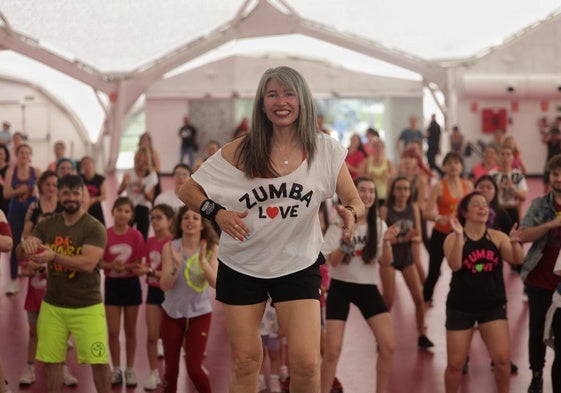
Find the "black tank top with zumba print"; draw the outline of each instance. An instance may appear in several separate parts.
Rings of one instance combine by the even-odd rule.
[[[503,263],[498,248],[492,241],[487,231],[480,240],[472,240],[464,234],[465,242],[462,253],[462,267],[457,271],[453,272],[447,302],[447,307],[471,312],[496,308],[506,303],[505,289],[502,268]]]

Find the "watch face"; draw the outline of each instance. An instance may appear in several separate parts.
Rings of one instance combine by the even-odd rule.
[[[203,212],[208,215],[209,214],[210,214],[214,211],[215,207],[215,205],[212,201],[208,200],[206,200],[201,207],[201,212]]]

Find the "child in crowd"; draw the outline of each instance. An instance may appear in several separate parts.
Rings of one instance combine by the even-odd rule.
[[[137,383],[134,366],[136,347],[136,326],[139,307],[142,301],[140,281],[136,273],[141,261],[145,245],[142,235],[139,231],[130,227],[133,216],[134,207],[132,201],[127,197],[118,197],[112,208],[112,214],[114,221],[114,226],[107,229],[107,243],[103,257],[102,267],[105,273],[105,304],[111,357],[113,366],[112,385],[122,384],[123,376],[120,366],[120,344],[119,340],[121,323],[121,314],[124,313],[124,328],[126,340],[126,360],[125,381],[127,387],[135,387]]]
[[[138,270],[138,274],[147,276],[148,291],[146,301],[147,349],[150,372],[145,382],[144,387],[145,390],[155,390],[161,381],[158,370],[158,357],[163,357],[163,347],[159,338],[160,334],[161,306],[164,300],[164,294],[160,287],[162,252],[164,245],[172,240],[171,230],[171,226],[173,222],[174,214],[173,208],[165,204],[161,204],[155,206],[150,213],[150,218],[153,230],[155,235],[147,239],[145,251],[145,264],[142,264]]]

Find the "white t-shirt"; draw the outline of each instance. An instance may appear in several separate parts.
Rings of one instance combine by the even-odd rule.
[[[308,168],[308,160],[304,160],[296,170],[288,175],[274,178],[258,178],[248,179],[244,173],[226,161],[220,151],[205,161],[192,177],[205,191],[208,197],[230,210],[249,213],[244,220],[250,229],[250,239],[239,242],[223,232],[220,239],[218,258],[229,267],[244,274],[260,278],[272,278],[294,273],[312,265],[317,259],[321,248],[322,238],[318,215],[318,211],[320,203],[334,194],[338,175],[344,161],[346,150],[340,143],[329,136],[317,133],[316,153],[312,164]]]
[[[126,190],[127,195],[132,201],[135,206],[139,205],[142,206],[151,207],[151,202],[145,198],[144,194],[141,189],[138,185],[138,179],[135,170],[129,171],[130,177],[130,182]],[[146,176],[141,179],[141,183],[147,192],[148,191],[154,188],[158,182],[158,178],[156,172],[152,171]]]
[[[155,206],[159,204],[166,204],[173,208],[174,212],[177,213],[180,208],[185,205],[178,197],[174,190],[170,190],[162,193],[157,196],[155,200],[154,205]]]
[[[514,169],[507,173],[499,172],[498,170],[494,170],[489,173],[493,178],[498,187],[498,201],[500,206],[504,208],[515,207],[517,206],[519,201],[516,199],[515,192],[518,191],[527,191],[528,189],[527,183],[524,176],[521,171],[517,169]],[[510,179],[511,185],[509,186],[505,186]]]
[[[383,247],[383,237],[387,227],[386,223],[378,217],[377,222],[378,237],[377,244],[376,261],[366,264],[362,258],[362,251],[367,239],[367,223],[361,224],[356,227],[353,242],[355,251],[348,264],[344,263],[339,264],[330,268],[330,274],[331,278],[350,283],[363,284],[377,284],[377,278],[375,270],[376,263],[382,255]],[[336,223],[330,225],[325,235],[325,241],[321,250],[326,258],[335,250],[339,248],[342,235],[341,225]]]

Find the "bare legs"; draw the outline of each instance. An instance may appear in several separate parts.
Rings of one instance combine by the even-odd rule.
[[[376,393],[382,393],[386,391],[393,364],[393,358],[395,347],[395,339],[391,317],[388,311],[368,318],[367,322],[375,337],[379,347],[378,358],[376,364]],[[341,351],[346,322],[339,320],[328,320],[326,330],[326,346],[321,368],[321,393],[329,393],[334,379],[337,365]]]

